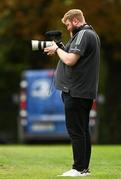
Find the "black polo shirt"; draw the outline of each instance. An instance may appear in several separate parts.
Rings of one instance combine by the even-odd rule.
[[[65,92],[69,92],[72,97],[78,97],[82,98],[95,99],[97,94],[98,87],[99,71],[100,51],[100,41],[98,36],[91,26],[86,25],[73,36],[66,45],[65,47],[65,51],[71,53],[79,54],[81,56],[80,57],[76,64],[72,66],[65,65],[60,59],[57,66],[55,78],[55,82],[56,88],[60,90]]]

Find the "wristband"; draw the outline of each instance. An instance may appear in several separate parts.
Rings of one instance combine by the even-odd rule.
[[[55,50],[56,53],[59,48],[58,46]]]

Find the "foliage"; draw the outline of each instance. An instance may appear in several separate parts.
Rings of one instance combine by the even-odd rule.
[[[120,98],[115,98],[116,91],[120,97],[121,86],[114,83],[118,80],[121,74],[120,67],[121,69],[121,53],[120,49],[121,43],[121,36],[120,31],[121,25],[120,21],[121,17],[120,9],[121,9],[121,0],[95,0],[91,1],[77,0],[76,1],[72,0],[20,0],[1,0],[0,5],[0,66],[2,75],[1,78],[1,90],[3,93],[1,96],[11,97],[10,93],[17,90],[19,78],[22,71],[28,69],[55,68],[57,63],[57,57],[50,58],[42,53],[38,52],[32,52],[31,47],[31,39],[36,39],[41,40],[45,39],[44,33],[49,30],[61,30],[63,34],[63,42],[66,42],[69,36],[64,26],[60,21],[64,13],[68,10],[72,8],[80,8],[84,13],[87,22],[92,25],[99,35],[101,39],[102,44],[103,60],[103,67],[106,66],[106,72],[104,75],[102,69],[100,75],[100,86],[99,91],[104,93],[106,97],[106,103],[103,105],[107,108],[104,109],[105,112],[103,117],[101,117],[102,121],[101,124],[105,126],[108,132],[102,130],[101,136],[105,137],[105,133],[111,137],[111,133],[113,129],[113,127],[117,128],[117,124],[121,125],[120,120],[120,112],[121,102]],[[11,86],[5,86],[6,79],[5,75],[9,73],[15,83],[12,88],[9,93],[7,89]],[[114,139],[110,138],[107,139],[108,142],[115,142],[115,138],[118,139],[118,143],[121,140],[120,135],[115,131]],[[111,124],[109,127],[108,123],[109,113],[110,117]],[[113,88],[115,84],[116,88]],[[4,93],[8,92],[8,94]]]
[[[22,42],[26,40],[29,44],[31,39],[36,39],[40,40],[44,39],[44,34],[47,30],[56,29],[62,30],[64,35],[63,40],[67,40],[68,35],[65,29],[60,20],[65,12],[71,8],[78,8],[82,9],[86,18],[87,22],[93,25],[97,32],[98,32],[106,47],[109,43],[113,45],[115,43],[115,50],[112,55],[113,55],[113,59],[120,59],[120,50],[119,46],[121,42],[121,37],[119,29],[120,29],[121,25],[120,21],[121,17],[120,9],[121,7],[121,0],[114,1],[116,0],[101,0],[103,1],[95,0],[91,1],[75,0],[77,1],[69,0],[52,0],[48,1],[44,0],[5,0],[7,1],[2,0],[0,7],[0,32],[1,42],[0,44],[2,49],[0,55],[0,61],[5,60],[5,56],[9,57],[8,52],[12,50],[10,49],[14,49],[20,55],[23,51],[24,56],[20,58],[18,65],[20,66],[24,63],[25,67],[30,66],[30,62],[25,62],[29,59],[32,60],[29,54],[31,54],[29,47],[25,42]],[[19,57],[15,57],[16,61],[18,61]],[[10,64],[8,59],[6,63]],[[23,49],[18,46],[23,46]],[[26,54],[27,48],[29,49]],[[19,52],[18,49],[22,49]],[[25,58],[27,60],[21,60]],[[78,6],[80,3],[80,7]],[[10,63],[13,64],[13,62]]]

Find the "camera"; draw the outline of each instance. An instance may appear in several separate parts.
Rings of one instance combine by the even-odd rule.
[[[32,45],[32,50],[34,51],[42,49],[40,50],[42,50],[46,47],[52,46],[52,41],[41,41],[37,40],[33,40],[31,41]]]
[[[64,47],[63,43],[61,41],[61,37],[62,33],[59,31],[49,31],[45,33],[45,37],[47,40],[46,41],[32,40],[31,39],[32,50],[34,51],[38,50],[42,50],[47,47],[52,46],[52,41],[55,41],[58,46],[63,49]]]

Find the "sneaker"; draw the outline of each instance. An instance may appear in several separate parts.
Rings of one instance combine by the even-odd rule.
[[[85,169],[85,173],[86,175],[90,175],[91,173],[89,169]]]
[[[72,177],[81,176],[86,176],[85,170],[81,171],[83,172],[77,171],[76,169],[72,169],[66,172],[59,176],[74,176]]]

